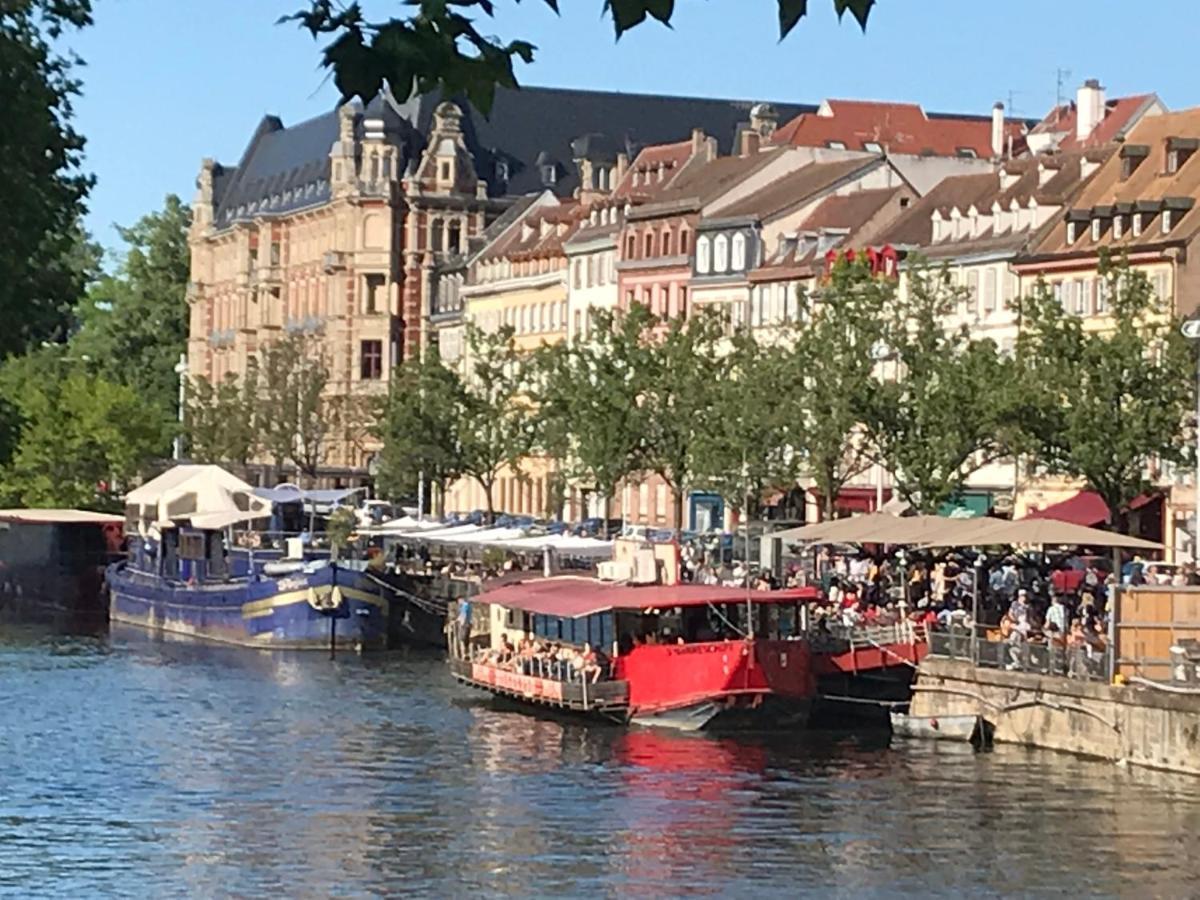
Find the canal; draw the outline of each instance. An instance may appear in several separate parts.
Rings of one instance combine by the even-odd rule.
[[[1193,893],[1200,866],[1200,782],[1010,747],[981,754],[959,746],[890,743],[886,735],[824,732],[737,740],[577,725],[514,714],[452,683],[435,657],[397,654],[363,658],[268,654],[152,639],[134,630],[83,638],[12,629],[0,633],[0,894],[24,897],[249,897],[482,896],[744,895],[949,896],[1009,894],[1181,895]]]

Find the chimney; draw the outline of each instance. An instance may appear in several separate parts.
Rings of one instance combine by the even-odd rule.
[[[1097,79],[1089,79],[1077,90],[1076,111],[1076,139],[1081,142],[1087,140],[1103,119],[1105,115],[1106,102],[1105,91]]]
[[[1004,105],[1000,102],[996,102],[993,107],[992,112],[991,141],[992,156],[997,159],[1002,157],[1004,152],[1005,123],[1004,114]]]
[[[691,152],[693,156],[701,153],[705,146],[706,136],[702,128],[695,128],[692,133],[691,144]]]
[[[759,151],[761,139],[757,131],[750,129],[743,129],[740,134],[740,140],[739,155],[742,157],[751,157]]]
[[[620,183],[628,170],[630,162],[629,157],[627,153],[622,152],[617,155],[615,175],[611,182],[611,186],[614,188]]]

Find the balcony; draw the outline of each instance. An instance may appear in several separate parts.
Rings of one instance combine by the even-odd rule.
[[[253,283],[255,287],[262,288],[269,288],[281,286],[282,280],[282,274],[281,267],[277,264],[273,265],[263,265],[254,270],[253,277]]]
[[[236,332],[233,328],[223,330],[214,330],[210,332],[208,339],[209,345],[214,348],[220,348],[232,346],[235,342]]]
[[[323,254],[322,260],[322,264],[325,274],[333,274],[346,269],[346,254],[340,251],[328,251]]]
[[[291,334],[315,334],[319,333],[323,330],[325,321],[322,317],[314,316],[287,318],[283,326],[285,331]]]

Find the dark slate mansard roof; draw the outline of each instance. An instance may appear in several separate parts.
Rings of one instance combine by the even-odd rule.
[[[561,196],[569,196],[580,185],[574,159],[585,157],[611,163],[621,151],[633,157],[641,146],[687,139],[696,127],[716,138],[721,154],[731,154],[739,129],[749,118],[752,101],[672,97],[525,86],[518,90],[498,89],[491,115],[487,119],[464,103],[463,129],[480,177],[487,181],[491,195],[523,195],[550,187]],[[329,153],[339,134],[337,109],[286,128],[276,116],[266,116],[258,126],[236,168],[218,167],[214,174],[215,225],[219,228],[255,215],[285,213],[329,200]],[[384,117],[386,129],[405,150],[401,171],[420,157],[440,96],[424,95],[399,103],[386,94],[374,99],[364,114]],[[816,111],[816,106],[772,102],[782,124],[803,112]],[[544,184],[541,165],[554,164],[557,178],[552,186]],[[507,181],[497,177],[506,167]]]

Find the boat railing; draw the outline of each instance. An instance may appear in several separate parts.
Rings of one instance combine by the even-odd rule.
[[[1097,681],[1108,681],[1110,649],[1101,642],[1070,645],[1060,638],[1046,637],[1027,638],[1015,632],[1007,638],[1001,638],[996,627],[987,625],[952,624],[946,628],[929,631],[929,656],[962,661],[977,667],[1050,675]]]
[[[495,650],[489,646],[472,646],[470,641],[464,642],[458,629],[450,628],[448,635],[448,647],[451,657],[466,663],[486,665],[521,675],[570,684],[592,684],[611,680],[612,665],[601,657],[597,658],[598,669],[579,668],[571,659],[547,659],[541,656],[515,656],[510,659],[501,659]]]
[[[847,625],[839,623],[827,623],[809,628],[810,642],[815,650],[840,650],[871,646],[875,647],[899,644],[914,644],[926,642],[928,637],[924,626],[919,623],[905,620],[896,623],[873,625]]]

